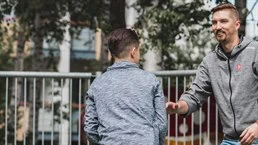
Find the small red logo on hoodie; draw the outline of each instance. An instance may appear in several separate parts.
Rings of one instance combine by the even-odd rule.
[[[242,66],[239,64],[237,64],[236,67],[236,71],[240,71]]]

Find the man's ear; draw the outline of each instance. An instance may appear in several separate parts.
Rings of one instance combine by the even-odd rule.
[[[240,20],[237,20],[236,23],[236,29],[238,30],[240,27],[240,22],[241,24]]]

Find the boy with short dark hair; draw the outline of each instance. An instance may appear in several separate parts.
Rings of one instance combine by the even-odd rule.
[[[139,39],[136,33],[130,29],[120,28],[122,29],[117,29],[110,33],[108,41],[108,45],[112,56],[115,60],[114,64],[108,68],[104,74],[94,80],[87,93],[86,98],[85,131],[89,140],[92,144],[111,145],[164,145],[167,127],[167,123],[164,96],[160,84],[157,78],[152,74],[140,69],[138,65],[140,55],[139,46]]]

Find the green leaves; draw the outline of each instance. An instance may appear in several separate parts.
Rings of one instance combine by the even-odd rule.
[[[137,24],[136,23],[136,28],[141,29],[140,33],[144,41],[143,49],[157,49],[161,50],[162,54],[162,66],[166,66],[162,69],[179,69],[179,66],[192,66],[187,63],[195,62],[187,53],[193,52],[194,47],[193,45],[201,33],[210,26],[209,21],[209,17],[210,13],[205,6],[209,1],[198,0],[186,2],[187,1],[161,0],[157,1],[159,2],[153,0],[146,4],[146,2],[142,0],[139,0],[138,7],[136,7],[140,13],[139,20]],[[184,41],[184,45],[178,46],[178,41]],[[182,49],[182,47],[186,47],[188,44],[192,47],[186,49]],[[184,65],[178,65],[174,63],[182,64]]]

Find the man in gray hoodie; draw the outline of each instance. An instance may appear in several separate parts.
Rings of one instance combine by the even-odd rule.
[[[216,100],[223,129],[224,137],[221,145],[235,145],[239,144],[246,145],[254,144],[258,145],[258,64],[258,44],[257,42],[238,35],[238,30],[240,27],[239,15],[234,5],[228,3],[219,5],[212,9],[212,30],[219,43],[216,47],[214,51],[207,55],[200,64],[197,71],[196,77],[189,90],[182,95],[178,102],[169,102],[165,105],[169,114],[178,113],[186,116],[197,110],[206,101],[209,96],[214,95]]]
[[[152,74],[140,69],[138,65],[140,53],[139,49],[139,39],[137,35],[133,30],[121,28],[113,31],[110,35],[108,41],[108,46],[112,56],[115,60],[115,63],[107,69],[105,73],[94,80],[86,94],[85,130],[87,137],[91,144],[104,145],[164,145],[167,126],[165,103],[163,94],[160,83],[156,77]]]

